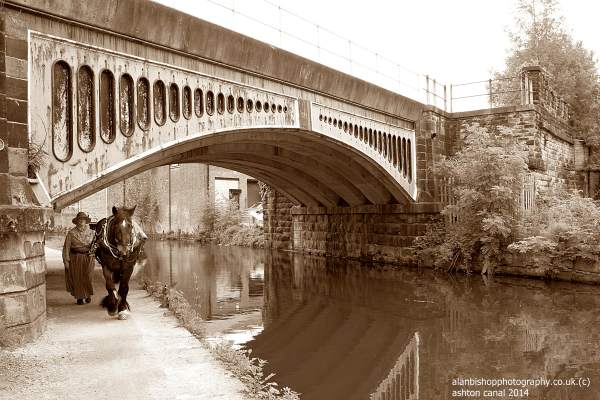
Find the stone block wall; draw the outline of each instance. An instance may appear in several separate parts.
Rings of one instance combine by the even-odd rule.
[[[294,205],[290,200],[272,188],[268,193],[263,201],[264,218],[263,225],[267,246],[276,249],[291,249],[293,245],[293,237],[294,233],[293,228],[292,215],[291,211]]]
[[[568,187],[586,191],[586,177],[581,171],[586,159],[585,146],[575,141],[569,134],[569,128],[563,121],[552,115],[540,106],[523,105],[449,114],[437,109],[425,110],[423,119],[436,122],[425,125],[433,137],[431,160],[428,164],[428,169],[435,172],[435,161],[444,156],[451,156],[458,151],[469,126],[475,124],[496,132],[506,130],[514,136],[521,147],[531,175],[535,176],[536,190],[543,191],[557,184],[564,184]],[[435,198],[440,199],[440,186],[436,183]]]
[[[39,336],[46,326],[45,276],[46,268],[44,253],[44,232],[51,215],[51,210],[39,206],[28,181],[28,164],[27,59],[27,31],[20,23],[17,13],[0,5],[0,345],[20,343]]]
[[[413,252],[410,248],[413,244],[415,238],[424,235],[429,225],[439,220],[440,216],[438,203],[418,203],[411,206],[393,205],[326,208],[295,207],[291,210],[293,227],[293,250],[323,256],[346,257],[379,262],[408,263],[412,261]]]
[[[430,224],[439,221],[440,203],[418,203],[410,206],[396,205],[376,205],[328,208],[295,206],[283,195],[271,189],[266,201],[264,230],[270,248],[282,248],[315,255],[349,258],[380,262],[405,263],[411,261],[412,252],[411,248],[415,238],[424,234]]]

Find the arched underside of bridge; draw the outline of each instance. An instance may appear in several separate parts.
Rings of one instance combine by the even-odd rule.
[[[52,199],[55,209],[59,210],[100,190],[152,168],[177,163],[205,163],[238,171],[257,178],[284,194],[297,205],[333,207],[338,206],[355,206],[373,204],[406,204],[414,201],[400,184],[374,160],[353,147],[320,134],[296,128],[254,128],[252,129],[228,130],[172,142],[155,149],[147,151],[111,167],[73,189],[58,194]]]

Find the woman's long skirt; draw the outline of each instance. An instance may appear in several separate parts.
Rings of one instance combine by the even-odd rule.
[[[93,295],[92,274],[94,264],[94,260],[86,254],[71,252],[70,256],[69,269],[65,272],[66,288],[75,299],[84,299]]]

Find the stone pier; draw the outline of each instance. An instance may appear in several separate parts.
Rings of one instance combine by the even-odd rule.
[[[46,323],[44,232],[51,210],[37,205],[28,175],[27,82],[27,44],[23,36],[27,33],[20,27],[15,25],[15,20],[3,9],[0,15],[0,345],[26,341],[36,337],[43,331]]]

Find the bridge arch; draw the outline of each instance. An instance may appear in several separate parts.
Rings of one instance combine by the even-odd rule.
[[[201,135],[196,135],[162,145],[121,161],[78,185],[61,192],[51,198],[55,208],[60,209],[107,187],[152,168],[177,163],[206,163],[231,169],[250,175],[272,186],[289,197],[295,204],[309,206],[354,206],[370,204],[407,203],[412,199],[382,166],[351,146],[334,140],[323,141],[319,133],[296,128],[274,127],[261,128],[225,129]]]

